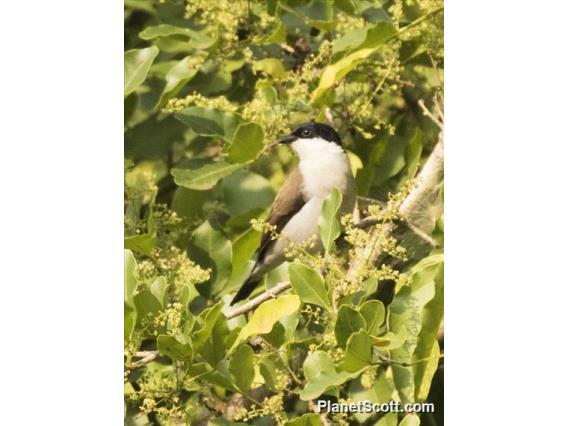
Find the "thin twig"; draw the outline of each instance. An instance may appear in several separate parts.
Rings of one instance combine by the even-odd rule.
[[[438,126],[440,130],[443,130],[443,124],[440,120],[439,117],[435,116],[425,105],[423,100],[421,98],[418,102],[418,104],[422,110],[424,115],[428,117]]]
[[[261,304],[265,301],[275,297],[277,295],[290,288],[291,286],[290,281],[286,281],[280,283],[256,297],[241,306],[232,309],[226,312],[225,315],[227,319],[230,319],[240,315],[251,311]]]
[[[158,357],[159,353],[156,349],[155,351],[144,351],[136,352],[134,356],[137,357],[141,357],[141,359],[132,364],[129,368],[129,369],[133,369],[138,368],[154,360]]]

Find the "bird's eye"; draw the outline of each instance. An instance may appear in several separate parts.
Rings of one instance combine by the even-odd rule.
[[[305,136],[309,136],[311,135],[311,131],[309,129],[306,129],[302,130],[302,135]]]

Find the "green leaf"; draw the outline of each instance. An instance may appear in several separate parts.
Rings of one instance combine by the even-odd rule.
[[[303,302],[317,305],[331,311],[332,307],[330,294],[326,287],[323,279],[319,273],[311,268],[298,262],[295,262],[289,265],[289,273],[291,285],[294,290]]]
[[[153,296],[157,299],[160,304],[162,308],[166,306],[166,300],[168,284],[165,277],[160,276],[154,280],[154,281],[151,285],[150,290]]]
[[[347,341],[352,334],[355,333],[361,329],[364,329],[366,325],[364,317],[359,312],[347,305],[342,305],[338,312],[335,328],[335,334],[337,342],[340,347],[345,348]]]
[[[286,75],[286,71],[281,61],[277,59],[273,58],[267,58],[260,60],[256,61],[253,65],[253,70],[256,74],[256,72],[261,71],[267,74],[276,80],[284,78]]]
[[[207,424],[207,426],[248,426],[247,423],[230,421],[223,418],[217,418],[213,419],[210,419]]]
[[[423,401],[427,398],[433,376],[438,366],[440,350],[438,345],[437,336],[443,316],[444,304],[444,266],[441,262],[433,279],[435,284],[435,296],[427,303],[422,312],[421,319],[421,328],[418,337],[415,350],[412,357],[413,361],[428,359],[427,361],[416,363],[413,367],[413,371],[415,383],[415,397],[417,401]]]
[[[420,424],[420,419],[418,415],[414,413],[409,413],[411,414],[407,414],[399,424],[399,426],[419,426]]]
[[[318,86],[312,96],[311,102],[315,103],[337,82],[346,75],[377,50],[381,46],[397,34],[396,28],[390,22],[380,22],[374,27],[367,29],[364,40],[362,31],[358,30],[355,34],[350,36],[347,40],[342,40],[334,51],[337,52],[350,49],[350,53],[336,62],[326,67],[323,72]]]
[[[229,370],[233,376],[237,388],[243,393],[247,392],[250,388],[254,378],[255,373],[254,370],[254,356],[252,348],[247,345],[241,345],[231,357],[229,364]]]
[[[228,158],[231,163],[246,163],[254,160],[261,151],[264,146],[263,142],[264,136],[262,128],[257,123],[241,123],[238,127],[234,134],[232,142],[228,149]]]
[[[124,97],[128,96],[131,93],[145,80],[151,65],[159,52],[158,48],[154,46],[143,49],[135,49],[125,52],[124,57]]]
[[[371,336],[372,343],[379,348],[384,351],[398,349],[403,345],[407,338],[406,330],[404,327],[399,330],[397,334],[390,331],[385,334],[381,336]]]
[[[124,239],[124,248],[130,250],[134,251],[141,254],[149,255],[155,246],[156,240],[156,236],[149,234],[144,234],[140,235],[126,236]]]
[[[223,180],[221,186],[226,209],[231,216],[238,216],[250,211],[259,209],[263,210],[269,207],[274,199],[275,195],[272,185],[267,179],[260,175],[247,170],[239,170]]]
[[[325,199],[323,203],[321,217],[320,215],[318,226],[320,236],[324,246],[326,254],[330,252],[334,245],[334,241],[339,237],[341,230],[339,222],[337,218],[337,212],[339,211],[342,201],[342,196],[340,191],[336,188],[334,188],[329,196]]]
[[[346,56],[337,62],[326,67],[321,76],[318,86],[312,95],[311,102],[314,104],[337,82],[351,71],[365,59],[373,53],[376,49],[370,48],[359,50],[351,54]]]
[[[211,295],[216,294],[222,290],[231,273],[232,253],[232,248],[231,243],[222,232],[214,228],[210,221],[204,221],[192,234],[188,247],[188,253],[190,258],[204,268],[211,270],[209,281],[205,284],[199,284],[198,288],[201,294]]]
[[[416,127],[414,134],[409,140],[404,154],[406,166],[406,170],[403,177],[401,177],[401,182],[405,182],[409,179],[414,178],[418,169],[419,163],[421,158],[423,145],[422,140],[422,132],[420,128]]]
[[[377,422],[375,426],[397,426],[398,424],[398,417],[397,413],[391,412],[389,412]]]
[[[195,332],[193,338],[193,342],[196,348],[201,347],[209,338],[212,332],[214,327],[221,315],[222,306],[223,306],[222,302],[218,302],[217,304],[205,309],[199,314],[198,319],[201,323],[201,327]]]
[[[402,328],[406,329],[407,338],[401,347],[390,351],[391,358],[404,362],[412,362],[414,352],[417,348],[419,335],[422,327],[424,306],[435,297],[436,289],[436,278],[440,276],[443,259],[443,255],[432,255],[422,260],[409,271],[407,284],[401,287],[389,307],[389,329],[396,334],[400,333]],[[415,384],[414,371],[413,367],[405,367],[393,365],[393,376],[397,390],[403,403],[414,403],[417,390]],[[431,347],[427,354],[431,353]]]
[[[365,330],[361,330],[352,335],[348,340],[345,355],[345,356],[340,366],[341,371],[355,372],[366,367],[372,363],[372,346],[370,337]]]
[[[124,299],[124,339],[129,340],[132,336],[136,324],[137,316],[136,307],[134,303],[134,297],[137,288],[136,267],[137,269],[136,261],[133,254],[130,250],[124,250],[124,292],[125,290]]]
[[[197,159],[188,161],[188,168],[174,168],[170,171],[174,178],[174,182],[178,185],[189,189],[202,190],[206,190],[212,188],[220,179],[229,175],[243,166],[242,164],[232,164],[222,160],[210,160]]]
[[[391,22],[383,21],[377,23],[374,27],[368,29],[367,34],[364,41],[360,45],[356,47],[358,49],[375,48],[375,49],[383,45],[397,34],[397,30]]]
[[[286,422],[284,426],[324,426],[318,415],[313,413],[307,413],[293,420]]]
[[[203,55],[190,55],[192,56],[187,56],[181,60],[167,72],[165,77],[166,81],[166,84],[158,102],[159,107],[163,106],[168,100],[176,95],[183,87],[187,83],[198,73],[199,67],[203,60]]]
[[[166,335],[159,335],[157,339],[157,345],[160,354],[166,356],[175,361],[175,360],[186,361],[191,359],[192,355],[192,349],[187,336],[181,335],[176,336]]]
[[[332,52],[334,55],[338,53],[353,49],[361,45],[365,41],[368,31],[370,27],[366,26],[367,27],[352,29],[344,34],[343,36],[336,39],[333,44],[333,50]]]
[[[231,142],[234,134],[239,124],[239,120],[235,115],[212,108],[205,108],[192,106],[184,109],[175,114],[175,117],[193,130],[197,135],[206,136],[219,137],[227,142]]]
[[[366,323],[366,328],[367,332],[371,335],[377,335],[380,327],[383,323],[385,318],[385,310],[384,306],[381,301],[375,300],[371,300],[366,302],[361,306],[359,310],[361,314],[364,318]]]
[[[278,25],[272,33],[266,37],[259,40],[259,44],[281,43],[286,41],[286,25],[281,21],[279,21]]]
[[[345,371],[338,373],[335,368],[333,361],[328,353],[319,350],[309,354],[304,362],[303,367],[305,377],[307,382],[304,388],[300,393],[300,398],[305,401],[315,399],[331,387],[338,386],[355,377],[361,372],[351,373]]]
[[[241,343],[250,337],[254,335],[269,333],[277,322],[282,318],[295,312],[299,309],[301,303],[299,297],[295,295],[284,295],[275,299],[269,300],[260,305],[253,314],[249,322],[241,330],[230,351],[231,352]]]
[[[141,320],[145,318],[149,314],[157,314],[162,308],[162,306],[156,297],[148,290],[143,290],[134,296],[134,300],[136,307],[138,319]]]
[[[197,349],[198,352],[204,360],[212,366],[218,368],[219,364],[225,357],[227,348],[227,341],[230,335],[230,330],[229,330],[226,318],[221,314],[214,319],[214,324],[210,333],[207,338]]]
[[[139,37],[144,40],[152,40],[159,37],[184,36],[188,38],[187,47],[201,49],[206,49],[212,46],[216,40],[216,35],[215,37],[208,35],[203,32],[195,31],[187,28],[166,24],[161,24],[159,25],[146,27],[143,31],[139,33]]]
[[[137,267],[136,261],[132,251],[128,250],[124,250],[124,281],[125,285],[124,288],[125,292],[124,297],[125,302],[129,305],[134,306],[134,295],[136,291],[137,287],[136,269]]]
[[[254,262],[252,259],[255,252],[259,245],[261,236],[260,232],[250,228],[236,239],[232,242],[233,254],[231,271],[231,275],[224,289],[224,292],[231,292],[241,285],[248,276],[253,266]]]

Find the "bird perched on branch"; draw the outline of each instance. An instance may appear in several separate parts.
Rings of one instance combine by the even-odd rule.
[[[277,194],[267,221],[271,225],[275,226],[276,230],[283,238],[276,240],[271,239],[270,233],[263,233],[257,258],[250,275],[232,300],[231,305],[248,297],[266,273],[280,265],[285,259],[285,249],[291,243],[301,243],[318,233],[318,223],[324,201],[335,187],[342,193],[342,203],[339,211],[340,215],[352,212],[356,201],[356,187],[346,152],[343,150],[340,136],[331,126],[314,121],[300,126],[274,144],[287,144],[295,151],[299,158],[298,166],[292,171]],[[323,247],[319,237],[312,250],[319,251]]]

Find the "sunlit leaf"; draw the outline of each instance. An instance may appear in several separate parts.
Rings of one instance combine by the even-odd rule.
[[[313,413],[309,413],[301,416],[293,420],[291,420],[285,423],[285,426],[323,426],[322,422],[318,415]]]
[[[268,75],[277,80],[282,78],[286,76],[286,71],[281,61],[277,59],[273,58],[268,58],[256,61],[253,66],[253,70],[256,72],[261,71]]]
[[[323,279],[318,272],[299,262],[295,262],[289,265],[289,274],[292,287],[296,293],[304,303],[311,303],[322,307],[330,311],[332,307],[331,304],[331,297],[330,293],[326,287]]]
[[[355,372],[370,365],[372,361],[372,350],[371,339],[365,330],[359,330],[359,331],[351,335],[348,340],[344,358],[340,366],[341,371]]]
[[[169,70],[165,76],[166,84],[158,102],[158,106],[163,106],[167,101],[169,99],[175,96],[183,87],[187,83],[196,75],[199,70],[199,65],[202,61],[202,57],[198,55],[192,55],[184,58]]]
[[[300,393],[300,398],[305,401],[315,399],[331,387],[338,386],[357,376],[361,372],[350,373],[345,371],[338,373],[332,359],[328,353],[321,351],[316,351],[309,354],[303,365],[304,374],[307,382],[305,387]]]
[[[238,127],[233,136],[232,142],[228,149],[228,158],[231,163],[246,163],[255,159],[264,146],[263,140],[264,136],[262,128],[257,123],[241,123]]]
[[[159,52],[159,48],[153,46],[143,49],[136,49],[125,52],[124,57],[124,96],[126,97],[131,93],[145,80],[151,65]]]
[[[269,333],[276,322],[280,319],[298,310],[301,303],[299,297],[295,295],[284,295],[275,299],[269,300],[260,305],[254,312],[250,320],[244,328],[240,332],[230,351],[231,352],[242,342],[246,340],[253,335]]]
[[[340,191],[336,188],[334,188],[329,196],[324,201],[322,207],[322,213],[320,217],[318,225],[319,233],[325,249],[326,253],[329,253],[332,249],[335,240],[339,237],[341,230],[337,215],[342,202],[342,196]]]
[[[187,45],[192,48],[206,49],[212,46],[212,44],[216,41],[216,37],[212,37],[200,31],[195,31],[187,28],[166,24],[157,25],[146,27],[139,35],[140,38],[144,40],[152,40],[159,37],[180,36],[184,36],[188,38]]]
[[[385,310],[384,306],[381,301],[375,300],[371,300],[366,302],[360,307],[359,311],[364,318],[366,323],[366,328],[367,332],[371,335],[377,335],[380,327],[383,323],[385,318]]]

